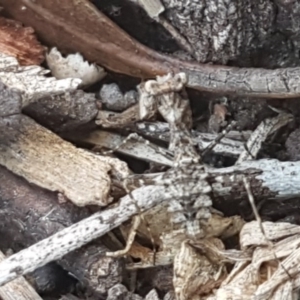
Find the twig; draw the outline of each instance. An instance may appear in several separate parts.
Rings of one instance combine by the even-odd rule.
[[[128,195],[121,199],[119,205],[97,213],[55,234],[50,237],[39,242],[30,247],[15,254],[0,263],[0,286],[18,277],[26,274],[50,262],[58,259],[70,252],[105,234],[114,228],[126,221],[138,212],[137,206],[133,202],[131,197]],[[150,186],[138,189],[132,192],[142,212],[166,200],[161,196],[165,194],[165,188],[161,186],[154,187]]]

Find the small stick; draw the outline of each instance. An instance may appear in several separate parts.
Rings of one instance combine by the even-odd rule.
[[[201,154],[202,157],[206,155],[207,153],[211,152],[214,147],[222,140],[222,138],[226,136],[228,132],[232,130],[235,126],[236,125],[236,121],[233,121],[219,134],[218,135],[204,150]]]
[[[243,182],[248,195],[248,199],[249,201],[254,214],[257,222],[258,222],[259,227],[270,249],[271,250],[275,260],[278,264],[284,271],[290,279],[293,279],[289,272],[284,266],[276,254],[276,252],[274,250],[274,243],[267,237],[266,232],[264,229],[261,218],[256,207],[253,194],[251,190],[250,184],[246,177],[244,175],[243,177]]]
[[[41,241],[11,256],[0,263],[0,286],[18,277],[26,274],[52,261],[59,259],[68,253],[76,249],[105,234],[129,219],[134,215],[138,213],[137,205],[133,202],[131,197],[128,195],[121,199],[119,205],[97,213]],[[137,202],[139,208],[142,212],[168,199],[162,196],[167,194],[166,189],[162,186],[146,186],[132,192]]]

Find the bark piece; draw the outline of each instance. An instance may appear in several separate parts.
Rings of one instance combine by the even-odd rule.
[[[0,17],[0,52],[4,53],[17,58],[21,66],[40,65],[44,60],[44,56],[45,48],[37,40],[34,34],[34,29],[27,27],[23,27],[21,23],[14,20],[11,20],[6,18]]]
[[[250,184],[253,195],[257,203],[263,200],[271,199],[264,204],[269,205],[268,210],[271,216],[272,210],[276,209],[276,203],[281,203],[282,209],[285,207],[283,200],[300,197],[300,188],[298,183],[300,179],[297,171],[300,166],[299,162],[281,162],[275,159],[263,159],[255,161],[247,161],[243,162],[239,165],[220,169],[208,170],[209,176],[209,181],[212,185],[214,198],[214,205],[223,212],[230,215],[237,214],[245,214],[245,205],[249,206],[247,195],[243,182],[244,176]],[[276,210],[273,214],[276,216]],[[280,212],[280,208],[277,213]]]
[[[293,119],[293,115],[285,113],[280,113],[277,117],[266,119],[260,124],[258,126],[247,141],[245,149],[240,155],[236,163],[237,165],[243,161],[252,159],[256,157],[258,153],[261,149],[262,143],[266,140],[268,136],[277,131],[277,130],[291,122]]]
[[[126,164],[116,159],[97,156],[84,150],[78,149],[69,143],[64,141],[50,131],[39,125],[29,118],[25,116],[16,114],[10,117],[0,118],[0,150],[1,154],[0,163],[15,173],[26,178],[28,181],[50,190],[60,192],[78,206],[93,204],[104,206],[113,200],[109,197],[110,181],[110,176],[107,174],[112,171],[119,176],[124,177],[129,173]],[[6,89],[4,96],[10,96]]]
[[[116,259],[105,256],[105,254],[108,250],[105,246],[98,242],[96,242],[71,252],[57,261],[64,269],[69,271],[81,284],[86,289],[85,294],[99,297],[105,295],[112,286],[121,282],[122,280],[122,265],[121,261]]]
[[[95,96],[91,93],[85,93],[81,90],[76,90],[72,92],[68,92],[58,95],[54,95],[42,98],[35,102],[31,103],[23,109],[23,112],[33,118],[40,124],[56,132],[59,132],[77,129],[80,126],[89,122],[95,118],[98,112]]]
[[[139,105],[137,104],[120,113],[117,113],[108,111],[100,110],[98,114],[96,120],[95,124],[100,125],[105,128],[120,128],[127,125],[132,124],[140,120],[139,113]]]
[[[81,82],[81,79],[67,79],[57,80],[52,77],[46,77],[45,75],[51,72],[38,66],[29,66],[21,67],[18,62],[16,58],[0,53],[0,80],[6,85],[11,88],[19,89],[22,93],[22,106],[24,107],[30,103],[40,98],[45,97],[51,95],[60,94],[68,91],[72,91],[76,89]]]
[[[149,144],[144,141],[137,140],[133,139],[127,139],[118,134],[113,133],[98,129],[91,132],[83,137],[78,136],[78,135],[73,138],[74,141],[78,141],[90,143],[98,147],[102,147],[106,148],[111,149],[115,152],[118,152],[124,154],[143,160],[169,166],[173,166],[173,161],[168,150],[150,143]]]
[[[12,281],[1,287],[0,288],[0,296],[2,300],[17,300],[15,299],[22,300],[42,300],[42,299],[33,288],[23,277],[20,277]],[[0,253],[0,260],[1,262],[4,258],[5,260],[5,256],[1,251]]]
[[[54,0],[43,0],[35,3],[29,0],[0,0],[0,4],[11,16],[27,25],[32,26],[47,44],[58,47],[62,51],[67,53],[79,52],[88,60],[116,72],[140,78],[147,78],[172,73],[185,72],[188,78],[187,86],[195,89],[218,93],[229,93],[256,97],[261,96],[269,98],[283,98],[300,96],[300,88],[298,84],[300,75],[300,68],[289,68],[270,70],[263,69],[243,68],[197,64],[179,60],[152,50],[140,44],[128,35],[94,7],[89,1],[81,0],[64,1]]]

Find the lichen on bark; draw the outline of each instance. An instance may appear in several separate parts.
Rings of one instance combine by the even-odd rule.
[[[196,59],[201,62],[212,62],[224,64],[231,60],[234,60],[246,52],[250,53],[262,46],[274,28],[274,24],[276,15],[276,8],[273,2],[268,0],[206,0],[202,1],[194,0],[163,0],[166,10],[166,16],[172,23],[189,42],[194,49]]]

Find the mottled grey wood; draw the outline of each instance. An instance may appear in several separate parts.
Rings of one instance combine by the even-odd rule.
[[[133,198],[128,195],[122,198],[119,205],[103,211],[96,213],[90,217],[83,220],[35,244],[30,247],[15,254],[0,263],[0,285],[9,282],[17,277],[28,273],[46,264],[51,261],[57,260],[72,251],[103,235],[132,217],[140,211],[144,211],[160,203],[165,200],[162,196],[165,192],[165,188],[161,186],[154,187],[148,186],[137,190],[132,193],[136,203],[134,202]]]
[[[246,95],[254,97],[283,98],[288,98],[295,97],[300,95],[300,87],[299,83],[300,77],[300,67],[291,68],[287,68],[271,70],[259,68],[242,68],[226,67],[219,66],[213,69],[212,66],[206,65],[194,67],[186,65],[179,70],[187,74],[188,78],[187,86],[195,89],[219,93],[228,93],[240,95]]]
[[[33,288],[25,279],[24,277],[19,277],[12,281],[1,287],[0,288],[0,294],[1,300],[42,300],[42,299]],[[5,259],[5,255],[0,251],[0,261],[4,260]]]
[[[16,174],[23,177],[28,181],[46,189],[59,192],[78,206],[83,206],[91,204],[96,205],[105,206],[113,200],[109,197],[110,184],[110,171],[115,171],[123,176],[127,175],[127,167],[125,163],[113,158],[98,156],[90,152],[77,148],[70,143],[65,141],[50,131],[36,123],[28,117],[20,114],[4,118],[0,118],[0,164],[4,166]]]

